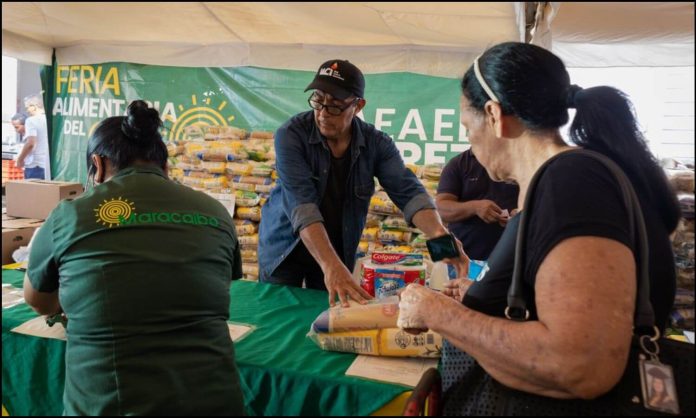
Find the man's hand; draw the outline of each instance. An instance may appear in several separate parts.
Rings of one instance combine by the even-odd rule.
[[[441,261],[454,266],[457,274],[457,277],[462,278],[467,278],[468,276],[470,260],[464,251],[460,239],[455,238],[456,243],[460,256],[456,258],[446,258]]]
[[[25,164],[25,162],[23,158],[22,159],[18,159],[15,164],[16,167],[19,168],[24,168]]]
[[[366,304],[368,299],[372,299],[372,297],[354,281],[348,269],[342,263],[338,263],[325,271],[324,272],[324,279],[329,295],[329,303],[333,308],[337,295],[343,307],[349,307],[348,299],[351,299],[362,304]]]
[[[458,302],[462,302],[465,295],[470,286],[474,283],[467,278],[457,278],[459,279],[448,280],[444,285],[442,293],[458,301]]]
[[[498,222],[502,219],[501,217],[502,209],[494,202],[490,200],[479,200],[476,209],[476,213],[478,217],[487,223],[491,223]]]

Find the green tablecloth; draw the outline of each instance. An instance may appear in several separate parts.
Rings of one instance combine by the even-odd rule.
[[[409,388],[405,386],[386,384],[345,376],[345,372],[355,358],[354,354],[326,352],[321,350],[305,336],[313,319],[327,307],[327,294],[319,291],[239,281],[231,284],[230,321],[254,325],[257,329],[235,344],[236,359],[240,372],[247,410],[250,415],[369,415]],[[34,337],[11,333],[11,329],[36,316],[26,304],[3,310],[2,320],[3,334],[3,385],[2,394],[3,404],[11,415],[61,415],[62,411],[65,343],[58,340]],[[11,270],[2,270],[3,283],[10,283],[17,287],[22,285],[23,273]]]

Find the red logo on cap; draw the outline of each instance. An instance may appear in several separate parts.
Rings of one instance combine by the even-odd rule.
[[[338,65],[336,61],[331,67],[331,69],[335,71],[336,70],[338,69]]]

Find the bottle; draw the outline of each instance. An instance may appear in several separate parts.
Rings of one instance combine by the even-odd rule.
[[[445,283],[449,280],[448,265],[442,261],[434,262],[431,269],[429,283],[429,287],[434,290],[442,291]]]

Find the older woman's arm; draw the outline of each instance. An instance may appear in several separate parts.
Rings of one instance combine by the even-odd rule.
[[[28,274],[25,274],[23,286],[25,300],[39,315],[51,315],[62,312],[62,309],[60,305],[58,294],[58,290],[51,292],[41,292],[36,290],[33,286],[29,278]]]
[[[41,227],[36,230],[29,244],[29,255],[28,266],[23,285],[25,301],[40,315],[53,315],[62,311],[59,300],[59,273],[58,264],[54,256],[55,250],[55,240],[53,234],[53,227],[56,210],[54,210]]]
[[[609,391],[621,377],[627,360],[632,332],[636,287],[635,262],[632,253],[625,245],[613,240],[597,237],[575,237],[564,240],[550,251],[538,270],[535,289],[538,321],[518,322],[488,316],[467,308],[452,299],[423,288],[410,287],[401,296],[405,303],[403,317],[422,318],[424,325],[440,333],[456,346],[476,358],[484,369],[500,382],[515,389],[556,398],[578,398],[591,399]],[[413,302],[414,309],[409,306],[409,299]]]

